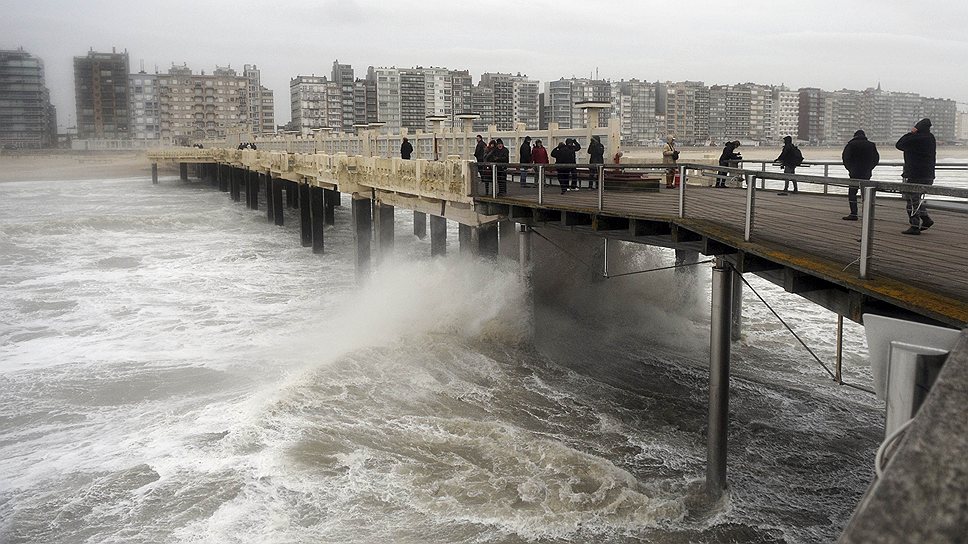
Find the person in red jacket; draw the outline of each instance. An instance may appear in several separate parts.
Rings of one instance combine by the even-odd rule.
[[[550,162],[547,150],[543,145],[540,139],[536,140],[532,148],[531,163],[538,165],[546,165]]]

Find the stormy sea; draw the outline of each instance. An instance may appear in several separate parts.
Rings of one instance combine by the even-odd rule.
[[[883,409],[871,394],[837,385],[752,292],[754,288],[825,362],[833,362],[837,316],[751,275],[744,296],[743,338],[733,345],[727,493],[718,504],[704,500],[710,264],[604,279],[599,272],[601,239],[538,228],[530,284],[520,278],[517,262],[461,256],[452,222],[446,258],[430,258],[430,240],[413,237],[411,213],[397,208],[395,248],[361,285],[356,282],[348,200],[336,210],[336,227],[327,227],[325,255],[301,247],[296,211],[289,209],[285,228],[266,223],[265,212],[249,210],[206,184],[163,177],[159,186],[141,178],[0,183],[0,543],[296,543],[828,542],[836,539],[873,476],[872,459],[883,433]],[[674,263],[670,250],[613,242],[608,251],[613,273],[649,270]],[[862,328],[847,323],[844,344],[845,381],[870,386]]]

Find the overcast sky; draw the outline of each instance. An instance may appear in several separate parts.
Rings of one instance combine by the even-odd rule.
[[[857,90],[881,84],[883,89],[958,100],[960,110],[968,107],[968,1],[893,0],[723,0],[503,1],[414,0],[224,1],[218,0],[108,1],[0,0],[0,49],[23,48],[45,61],[48,82],[61,126],[75,119],[72,57],[94,50],[128,49],[132,73],[139,70],[142,60],[148,73],[186,62],[195,72],[228,65],[240,70],[245,63],[259,65],[264,85],[274,91],[277,124],[290,120],[288,80],[299,74],[329,75],[333,60],[354,65],[357,77],[364,77],[367,66],[434,66],[469,70],[476,80],[483,71],[521,73],[542,81],[574,76],[657,81],[700,80],[708,84],[755,83]]]

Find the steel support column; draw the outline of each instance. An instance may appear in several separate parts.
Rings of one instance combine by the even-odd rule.
[[[316,254],[324,253],[324,230],[325,222],[324,189],[317,187],[311,187],[310,202],[309,207],[311,211],[312,243],[312,251]]]
[[[730,336],[732,289],[732,272],[722,257],[717,257],[712,273],[712,283],[710,341],[709,401],[708,412],[706,486],[706,493],[714,500],[719,498],[727,486],[726,474],[728,419]]]
[[[372,206],[371,199],[354,194],[352,198],[352,218],[356,255],[356,277],[358,282],[362,282],[369,274],[372,231]]]
[[[446,255],[447,220],[443,217],[431,215],[430,220],[431,252],[431,256]]]
[[[309,247],[313,245],[313,237],[311,211],[309,203],[310,197],[310,186],[306,183],[301,183],[297,186],[300,204],[301,234],[301,243],[303,247]]]

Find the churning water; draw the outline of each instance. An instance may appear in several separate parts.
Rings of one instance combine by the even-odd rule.
[[[411,215],[398,210],[396,251],[361,290],[355,282],[348,208],[337,208],[337,227],[327,229],[325,256],[300,247],[297,226],[278,227],[208,187],[165,178],[159,186],[142,179],[0,184],[0,541],[11,543],[213,542],[824,542],[836,538],[872,476],[872,457],[882,431],[881,411],[868,394],[833,386],[813,360],[747,291],[745,339],[734,346],[729,455],[731,489],[722,504],[706,504],[703,497],[708,339],[708,264],[693,274],[668,271],[597,281],[576,258],[593,258],[599,243],[542,232],[571,253],[536,238],[534,290],[520,283],[515,263],[458,258],[455,231],[450,232],[450,257],[430,260],[429,242],[409,237]],[[833,360],[835,316],[755,279],[750,280],[824,359]],[[623,244],[619,265],[629,272],[671,262],[667,252]],[[862,335],[852,326],[847,333],[847,379],[869,385]]]

